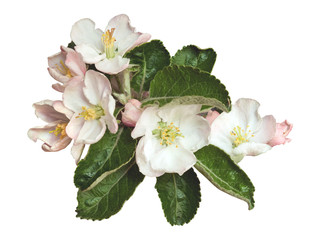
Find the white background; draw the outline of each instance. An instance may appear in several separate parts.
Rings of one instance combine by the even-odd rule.
[[[0,205],[0,239],[198,239],[300,239],[320,239],[319,226],[320,202],[319,111],[320,51],[320,18],[318,2],[309,0],[292,1],[249,1],[245,0],[223,1],[128,1],[117,0],[91,1],[21,1],[11,1],[4,2],[0,8],[1,50],[1,99],[0,118],[1,124]],[[94,222],[75,218],[76,190],[73,184],[73,172],[76,167],[68,149],[58,153],[45,153],[40,150],[41,143],[34,143],[26,137],[28,128],[43,124],[35,117],[32,104],[43,99],[60,99],[60,95],[50,88],[53,82],[47,71],[47,56],[58,52],[61,44],[66,45],[70,40],[69,35],[72,24],[81,18],[88,17],[94,20],[99,28],[104,29],[110,18],[121,13],[129,14],[132,23],[139,31],[151,33],[154,39],[161,39],[172,55],[184,45],[193,44],[203,48],[213,47],[219,56],[212,73],[225,84],[234,103],[240,97],[256,98],[261,104],[260,115],[273,114],[279,122],[287,119],[295,125],[290,135],[292,142],[254,158],[247,157],[240,164],[256,187],[255,196],[256,204],[254,210],[248,211],[246,203],[218,190],[199,174],[202,191],[202,200],[196,216],[188,225],[172,227],[166,222],[154,185],[156,179],[146,178],[119,213],[107,220]]]

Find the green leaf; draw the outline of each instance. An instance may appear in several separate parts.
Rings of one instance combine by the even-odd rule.
[[[131,130],[128,128],[120,127],[117,133],[113,134],[107,131],[100,141],[96,143],[91,145],[85,158],[79,162],[78,166],[75,171],[74,182],[77,187],[83,190],[89,187],[99,176],[105,172],[114,170],[118,168],[124,164],[128,162],[133,158],[135,151],[136,144],[136,140],[131,138]]]
[[[190,46],[183,47],[180,51],[179,49],[176,54],[172,57],[171,62],[173,64],[179,65],[190,66],[198,68],[202,70],[210,73],[211,72],[213,67],[216,60],[216,52],[211,48],[205,49],[201,49],[196,46],[192,45],[188,45]]]
[[[196,213],[199,206],[200,198],[200,183],[195,172],[194,172],[192,168],[181,176],[175,173],[167,173],[157,178],[157,181],[155,187],[157,189],[164,213],[167,220],[171,225],[182,225],[189,222],[193,218]]]
[[[161,106],[169,103],[172,104],[201,104],[219,108],[224,111],[229,111],[231,107],[228,92],[223,84],[213,76],[208,73],[192,67],[172,65],[173,66],[166,67],[161,71],[159,71],[151,83],[150,88],[150,98],[143,101],[143,106],[154,104],[158,104]]]
[[[254,207],[254,200],[253,195],[255,189],[251,181],[244,171],[240,169],[240,167],[232,161],[230,157],[225,152],[218,148],[212,145],[209,145],[197,151],[195,154],[198,160],[195,165],[196,169],[200,171],[206,178],[218,188],[223,191],[235,197],[243,200],[247,202],[249,206],[249,210]]]
[[[78,205],[76,211],[78,217],[86,219],[99,220],[106,219],[120,211],[125,201],[129,199],[133,194],[137,186],[143,181],[144,177],[139,171],[134,159],[122,167],[121,167],[112,172],[108,172],[102,176],[104,177],[98,184],[94,184],[84,191],[79,190],[77,195]]]
[[[160,40],[154,40],[150,42],[145,43],[135,48],[129,52],[125,56],[126,58],[130,58],[130,64],[138,65],[139,69],[134,75],[131,81],[131,86],[140,96],[143,91],[149,91],[150,83],[158,71],[162,69],[170,64],[170,55]]]

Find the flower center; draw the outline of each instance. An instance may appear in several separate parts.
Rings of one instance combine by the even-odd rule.
[[[152,133],[154,135],[159,139],[160,139],[160,145],[164,145],[167,146],[172,145],[177,137],[185,137],[180,133],[180,129],[173,124],[173,122],[171,122],[168,126],[167,122],[163,122],[162,121],[158,122],[158,128],[153,130]],[[176,145],[176,148],[178,148],[178,145]]]
[[[60,134],[60,138],[61,140],[68,135],[66,135],[66,129],[65,131],[67,124],[68,123],[60,123],[62,124],[57,124],[56,128],[54,129],[56,130],[49,131],[49,133],[53,133],[55,136],[59,136]]]
[[[113,34],[115,30],[115,28],[110,29],[112,30],[107,30],[106,32],[102,34],[101,39],[104,46],[105,51],[106,55],[107,58],[110,59],[115,57],[115,50],[114,43],[116,40],[113,36]]]
[[[93,120],[100,119],[100,117],[105,115],[103,108],[99,105],[95,105],[89,108],[82,106],[82,110],[84,110],[76,117],[78,118],[82,117],[86,120]]]
[[[233,131],[230,132],[231,135],[235,137],[233,144],[233,146],[234,148],[239,146],[241,144],[247,142],[249,142],[250,138],[255,136],[251,133],[251,129],[250,131],[249,126],[248,124],[245,130],[243,129],[239,126],[233,128]]]
[[[60,61],[60,65],[62,66],[60,66],[57,64],[55,64],[56,69],[63,75],[67,76],[69,78],[73,77],[70,70],[61,59]]]

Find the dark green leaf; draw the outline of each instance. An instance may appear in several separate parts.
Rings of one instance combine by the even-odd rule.
[[[213,76],[208,73],[192,67],[186,66],[178,66],[175,65],[166,67],[161,71],[159,71],[151,83],[150,88],[150,97],[142,102],[144,106],[151,104],[158,104],[161,106],[169,103],[174,104],[201,104],[219,108],[224,111],[229,111],[231,106],[228,92],[223,84]]]
[[[239,166],[233,162],[229,156],[223,151],[213,145],[209,145],[197,151],[195,154],[198,160],[195,166],[206,178],[218,188],[223,191],[233,196],[243,200],[247,202],[251,210],[254,206],[254,200],[253,196],[255,188],[249,178],[243,170],[241,170]]]
[[[125,56],[126,58],[130,58],[130,64],[138,65],[139,69],[134,75],[131,81],[131,86],[140,96],[143,91],[148,91],[149,89],[150,83],[158,71],[162,69],[170,64],[170,56],[168,52],[163,45],[161,41],[157,40],[153,40],[153,41],[143,44],[135,48],[129,52]]]
[[[90,146],[87,156],[82,160],[80,161],[78,166],[75,172],[74,181],[75,185],[82,190],[88,188],[99,176],[105,172],[114,170],[118,168],[124,164],[130,161],[133,157],[135,152],[136,140],[131,138],[131,133],[130,128],[120,127],[116,134],[112,134],[107,130],[105,134],[102,139],[98,142]]]
[[[188,45],[190,46],[183,47],[183,49],[177,51],[177,53],[172,57],[171,62],[172,64],[195,67],[207,72],[211,72],[213,67],[216,60],[216,52],[211,48],[205,49],[201,49],[196,46],[192,45]]]
[[[75,49],[75,45],[76,46],[74,42],[72,40],[68,45],[67,47],[70,48]]]
[[[97,183],[92,184],[87,190],[83,191],[79,190],[77,198],[78,204],[76,211],[78,217],[86,219],[99,220],[105,219],[117,213],[122,207],[125,201],[129,199],[132,195],[139,184],[143,181],[144,177],[139,171],[138,167],[135,163],[135,158],[132,161],[114,171],[105,173],[101,176],[103,179]]]
[[[200,184],[196,174],[192,168],[181,176],[177,174],[173,173],[167,173],[157,178],[157,181],[155,187],[157,189],[162,205],[163,210],[167,220],[171,225],[182,225],[189,222],[193,218],[196,213],[199,206],[200,198]]]

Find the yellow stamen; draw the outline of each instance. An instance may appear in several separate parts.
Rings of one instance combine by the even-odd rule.
[[[59,136],[60,134],[60,139],[62,140],[63,138],[67,136],[66,131],[66,129],[67,123],[60,123],[62,124],[57,124],[56,128],[54,129],[56,130],[49,131],[49,133],[53,133],[55,136]]]
[[[86,121],[89,120],[93,120],[100,119],[100,117],[105,115],[102,107],[98,105],[96,105],[89,108],[82,106],[82,110],[84,110],[76,117],[78,118],[83,117]]]
[[[62,66],[60,66],[57,64],[55,64],[55,68],[63,75],[68,76],[66,77],[70,78],[74,76],[72,75],[70,70],[61,59],[60,61],[60,65]]]
[[[172,121],[169,125],[165,122],[161,122],[163,121],[157,123],[160,125],[154,130],[152,132],[157,138],[161,139],[160,144],[160,145],[164,145],[167,146],[172,145],[175,141],[177,137],[185,137],[180,133],[180,129],[178,127],[174,126],[174,124]],[[177,144],[176,147],[178,146]]]
[[[106,32],[102,34],[101,39],[102,43],[103,43],[107,58],[110,59],[115,57],[115,50],[114,43],[116,40],[113,36],[115,29],[115,28],[110,29],[112,30],[107,30]]]
[[[234,137],[235,137],[233,144],[233,147],[237,147],[241,144],[249,141],[251,137],[254,137],[254,135],[252,134],[248,137],[249,134],[247,133],[251,133],[251,130],[248,129],[249,125],[247,125],[246,129],[243,129],[239,126],[234,127],[232,132],[231,130],[230,135]]]

